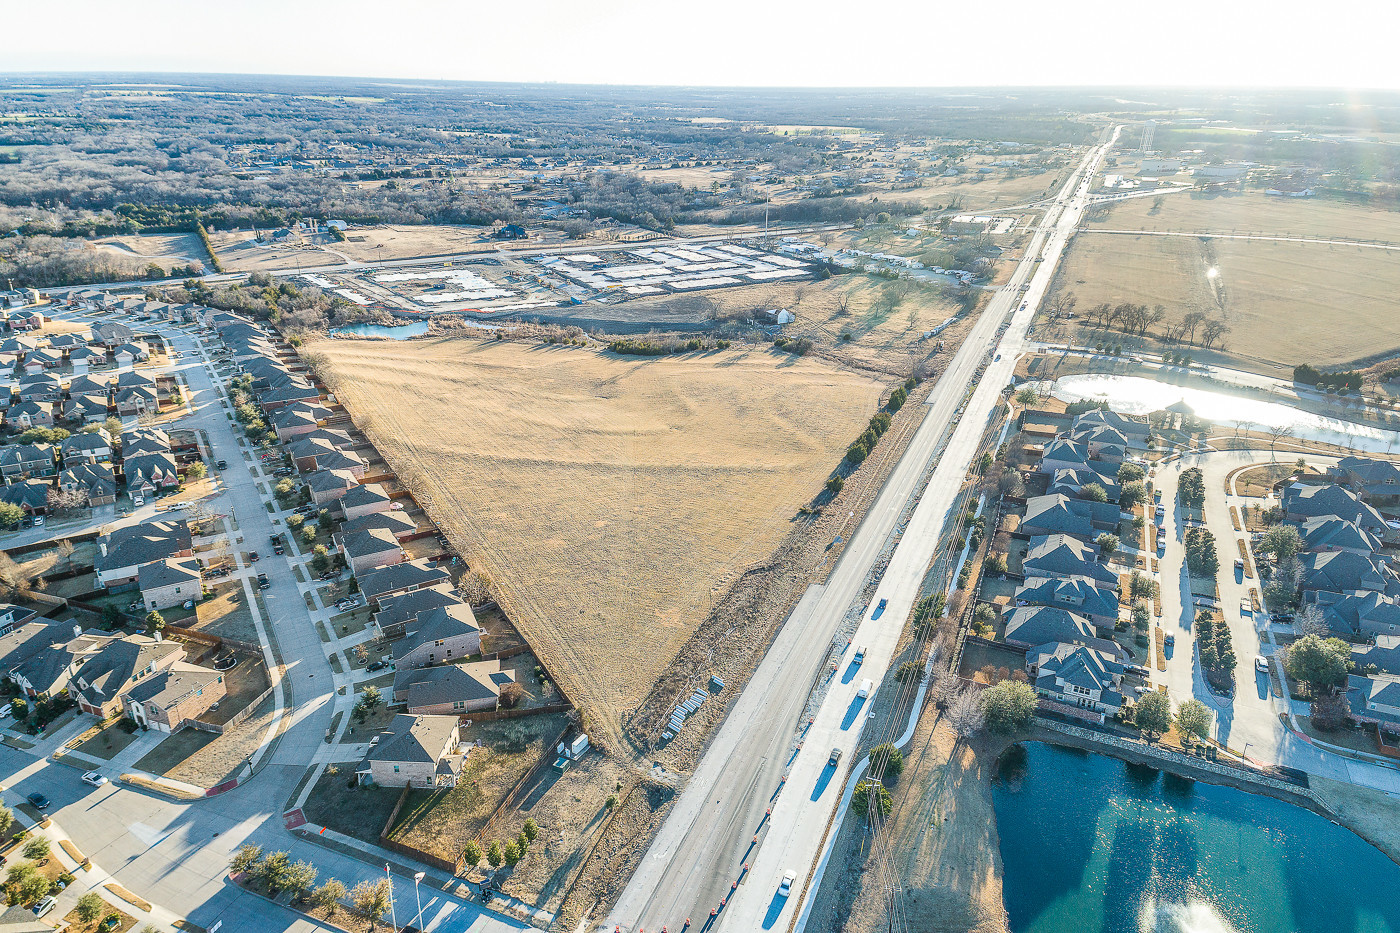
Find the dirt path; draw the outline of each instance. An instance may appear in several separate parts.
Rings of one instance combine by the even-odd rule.
[[[951,731],[941,724],[936,708],[930,705],[921,717],[906,755],[906,769],[892,790],[896,805],[884,830],[894,870],[902,885],[901,908],[906,928],[927,933],[1003,933],[1007,929],[1002,898],[1002,872],[991,790],[991,778],[997,756],[1007,743],[994,739],[976,739],[972,746],[956,743]],[[884,933],[889,922],[886,899],[880,894],[881,880],[871,855],[872,839],[862,817],[848,814],[836,842],[822,886],[817,893],[807,928],[810,933]]]

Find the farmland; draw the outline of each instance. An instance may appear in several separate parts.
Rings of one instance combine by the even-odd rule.
[[[1108,210],[1094,212],[1086,228],[1238,234],[1252,233],[1264,235],[1326,237],[1400,243],[1400,213],[1328,200],[1274,197],[1253,190],[1244,194],[1174,194],[1162,197],[1159,207],[1153,198],[1142,198],[1118,202]]]
[[[1249,367],[1278,376],[1305,359],[1319,366],[1341,365],[1395,350],[1400,342],[1392,323],[1389,299],[1400,282],[1400,264],[1390,251],[1343,246],[1255,241],[1096,234],[1085,232],[1076,237],[1061,273],[1058,287],[1077,296],[1080,312],[1101,302],[1165,305],[1168,321],[1196,308],[1221,316],[1231,329],[1227,342],[1228,352]],[[1220,304],[1206,276],[1209,268],[1217,269]],[[1084,330],[1079,337],[1093,342],[1095,331]]]
[[[593,350],[458,338],[404,342],[323,340],[307,346],[329,383],[472,565],[486,570],[497,582],[502,602],[565,692],[612,733],[622,712],[635,706],[737,572],[766,556],[788,530],[799,506],[810,499],[877,405],[881,383],[816,360],[764,349],[723,351],[657,359],[618,357]]]

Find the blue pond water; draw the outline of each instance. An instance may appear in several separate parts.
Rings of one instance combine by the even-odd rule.
[[[1299,806],[1237,790],[1196,782],[1098,755],[1030,743],[1012,748],[1002,760],[993,793],[1004,869],[1004,900],[1013,933],[1235,933],[1382,933],[1400,931],[1400,867],[1358,836]]]
[[[419,321],[407,324],[390,326],[364,323],[348,325],[334,329],[331,333],[360,337],[406,339],[427,334],[429,330],[429,324],[425,321]]]

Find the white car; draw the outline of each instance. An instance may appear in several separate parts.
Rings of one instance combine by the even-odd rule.
[[[99,787],[109,783],[108,779],[95,771],[88,771],[81,776],[81,780],[88,785],[95,787]]]
[[[789,869],[783,876],[777,891],[778,896],[785,897],[789,896],[795,879],[795,872]]]
[[[1256,656],[1254,664],[1257,671],[1267,673],[1269,669],[1268,660],[1265,656],[1260,655]]]
[[[36,917],[42,917],[54,909],[58,900],[52,895],[48,895],[41,899],[34,905],[33,910]]]

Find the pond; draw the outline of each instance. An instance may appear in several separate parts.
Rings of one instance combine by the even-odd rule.
[[[1356,835],[1310,811],[1276,799],[1193,781],[1096,754],[1030,743],[1011,747],[1000,762],[993,793],[1004,871],[1004,900],[1012,933],[1388,933],[1400,932],[1400,867]]]
[[[388,326],[384,325],[363,323],[342,326],[331,331],[331,335],[342,335],[358,337],[404,339],[426,335],[429,331],[428,321],[418,321],[408,324]]]
[[[1142,377],[1104,374],[1062,376],[1053,383],[1050,393],[1066,402],[1089,400],[1106,402],[1113,411],[1127,414],[1144,415],[1183,401],[1201,418],[1224,430],[1241,423],[1246,430],[1267,426],[1290,426],[1297,436],[1377,452],[1388,451],[1400,443],[1400,434],[1380,428],[1314,414],[1283,403],[1264,401],[1227,392],[1181,386]]]

